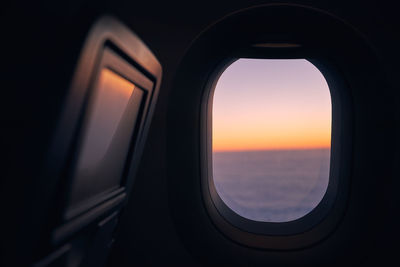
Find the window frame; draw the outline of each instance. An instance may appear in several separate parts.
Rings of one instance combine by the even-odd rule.
[[[338,18],[321,10],[298,6],[277,4],[258,6],[236,12],[211,25],[195,39],[185,53],[178,66],[175,79],[167,100],[166,117],[166,164],[169,207],[176,231],[191,251],[201,258],[204,254],[223,253],[227,248],[237,252],[237,256],[232,262],[239,260],[241,255],[255,249],[266,256],[275,251],[296,250],[318,246],[323,242],[335,242],[334,236],[341,236],[342,226],[349,225],[348,217],[353,215],[347,212],[354,209],[354,199],[360,195],[360,189],[353,186],[362,178],[357,176],[359,159],[352,152],[360,149],[364,134],[354,130],[360,122],[359,112],[363,107],[360,94],[363,86],[376,86],[379,77],[374,75],[378,69],[373,51],[358,30]],[[264,234],[255,233],[238,228],[221,215],[214,205],[206,186],[208,174],[206,140],[207,107],[208,99],[206,95],[220,70],[230,59],[245,58],[267,58],[271,59],[306,58],[319,69],[326,79],[333,98],[336,96],[337,116],[333,117],[332,123],[340,126],[331,128],[340,139],[335,146],[331,147],[337,166],[335,174],[340,182],[333,206],[327,216],[313,227],[306,231],[283,235],[275,232]],[[276,44],[298,44],[282,46]],[[275,44],[270,46],[256,44]],[[367,78],[364,73],[371,73]]]
[[[110,16],[102,16],[92,27],[89,31],[78,61],[60,117],[59,123],[55,131],[54,138],[51,142],[48,158],[53,164],[51,169],[47,170],[43,175],[52,181],[51,186],[55,188],[47,192],[58,191],[58,197],[50,209],[54,210],[49,223],[53,229],[48,238],[54,244],[60,244],[95,221],[104,216],[119,209],[125,205],[133,186],[134,178],[145,143],[159,93],[162,76],[162,67],[157,59],[139,37],[115,18]],[[142,99],[134,131],[129,142],[129,151],[125,157],[126,161],[118,188],[107,190],[74,205],[70,205],[70,199],[71,189],[74,178],[72,171],[75,163],[81,136],[89,103],[97,84],[99,74],[103,68],[109,69],[142,89],[145,93]],[[47,194],[41,194],[43,198],[50,198]]]
[[[69,220],[95,206],[100,203],[105,199],[109,199],[119,194],[126,193],[127,180],[130,166],[136,145],[140,140],[142,133],[143,123],[146,118],[145,116],[149,107],[150,99],[154,86],[154,82],[137,69],[134,65],[123,59],[122,54],[111,42],[106,42],[101,52],[101,58],[93,76],[93,81],[89,87],[89,90],[82,115],[80,124],[76,134],[76,143],[70,165],[72,170],[68,173],[69,179],[68,190],[69,192],[66,205],[66,211],[64,215],[65,220]],[[114,186],[93,194],[78,201],[72,201],[72,197],[78,197],[73,190],[80,186],[76,171],[84,141],[83,139],[87,125],[91,119],[91,111],[94,101],[95,92],[100,89],[98,86],[101,73],[103,69],[108,69],[120,78],[129,82],[136,88],[142,91],[143,95],[138,106],[138,110],[135,123],[132,128],[132,133],[128,142],[128,148],[122,173],[120,179]]]
[[[237,242],[251,247],[281,249],[292,249],[307,246],[325,238],[338,222],[339,218],[338,213],[344,213],[349,187],[349,180],[346,174],[350,174],[351,136],[351,121],[352,116],[350,98],[347,92],[345,81],[333,64],[319,55],[315,57],[299,48],[293,49],[281,49],[276,53],[277,49],[251,49],[240,51],[222,60],[210,75],[207,83],[204,88],[201,106],[200,147],[201,185],[203,198],[206,209],[211,219],[218,229],[230,238]],[[212,116],[213,94],[219,78],[226,69],[239,58],[270,59],[297,59],[302,58],[307,60],[320,71],[326,80],[330,91],[332,107],[331,142],[329,182],[324,196],[318,205],[303,217],[287,222],[261,222],[248,219],[239,215],[226,205],[218,194],[213,181],[212,156]],[[317,237],[313,236],[299,243],[294,240],[302,240],[301,235],[310,231],[323,232]],[[278,238],[281,242],[272,241]],[[348,118],[343,118],[346,113]]]

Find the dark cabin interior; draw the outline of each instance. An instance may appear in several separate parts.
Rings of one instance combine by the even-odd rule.
[[[399,15],[394,1],[243,1],[245,0],[188,2],[170,1],[111,1],[71,0],[67,1],[7,1],[1,7],[2,41],[1,140],[2,160],[1,183],[1,266],[212,266],[216,265],[231,266],[389,266],[398,261],[399,235],[399,150],[399,74]],[[315,227],[281,234],[278,226],[266,234],[240,230],[220,215],[202,190],[207,154],[205,132],[204,94],[229,60],[240,57],[261,58],[309,58],[323,72],[337,99],[332,132],[336,137],[334,152],[337,187],[331,210]],[[124,170],[124,179],[104,201],[89,208],[68,205],[74,187],[73,168],[79,160],[79,146],[86,119],[85,92],[91,86],[97,64],[107,64],[141,88],[144,101],[131,107],[138,110],[130,131],[137,133],[136,142],[125,156],[130,159]],[[251,46],[258,43],[293,43],[301,43],[300,49]],[[109,59],[98,55],[107,48],[111,50]],[[88,189],[75,198],[91,194]]]

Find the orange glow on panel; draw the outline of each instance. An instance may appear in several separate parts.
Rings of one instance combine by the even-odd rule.
[[[99,85],[97,86],[101,88],[105,88],[109,89],[106,91],[112,91],[108,94],[113,95],[119,95],[120,98],[125,99],[129,99],[132,93],[135,86],[135,85],[127,80],[116,74],[110,70],[105,68],[106,69],[102,69],[99,80]]]
[[[123,78],[119,75],[108,69],[104,68],[101,71],[95,93],[93,97],[93,103],[91,107],[91,118],[88,123],[86,135],[85,134],[81,156],[82,157],[81,166],[84,170],[92,167],[98,165],[105,156],[111,145],[115,134],[124,115],[128,106],[129,101],[135,88],[134,84]]]
[[[317,68],[306,60],[274,60],[240,59],[227,68],[220,78],[215,89],[213,103],[212,128],[213,126],[213,151],[263,150],[296,149],[329,148],[331,141],[331,101],[329,88],[323,76]]]

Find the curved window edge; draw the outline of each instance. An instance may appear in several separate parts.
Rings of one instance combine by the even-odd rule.
[[[284,222],[263,222],[250,220],[237,214],[225,204],[218,194],[213,181],[212,160],[212,114],[213,94],[219,78],[226,69],[240,57],[232,57],[224,60],[218,65],[210,76],[208,82],[204,88],[201,106],[201,132],[200,136],[201,170],[201,184],[204,203],[210,217],[219,230],[232,239],[244,245],[261,248],[280,249],[291,249],[308,246],[324,238],[332,230],[339,220],[344,209],[349,188],[347,175],[349,174],[351,150],[351,122],[352,118],[351,99],[346,88],[346,84],[338,69],[325,59],[304,57],[318,69],[324,77],[330,90],[332,106],[331,147],[329,183],[325,194],[320,203],[311,211],[302,217],[292,221]],[[316,231],[326,233],[315,235],[305,241],[300,237],[306,233]],[[279,239],[279,242],[269,242],[273,239]]]

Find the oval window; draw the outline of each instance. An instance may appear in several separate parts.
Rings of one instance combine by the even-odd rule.
[[[287,222],[301,218],[314,209],[321,201],[328,187],[330,166],[331,124],[331,98],[329,88],[325,79],[321,73],[315,66],[305,59],[287,59],[283,60],[259,59],[239,59],[229,66],[221,75],[216,85],[213,97],[212,116],[212,150],[213,180],[217,193],[225,204],[237,214],[251,220],[263,222]]]

